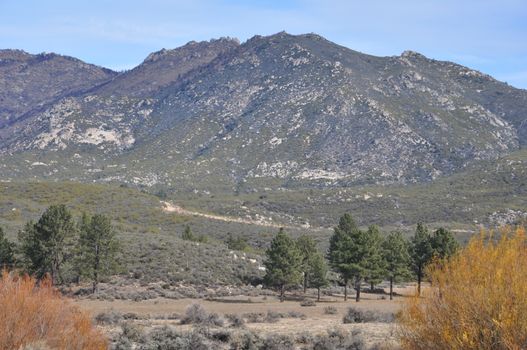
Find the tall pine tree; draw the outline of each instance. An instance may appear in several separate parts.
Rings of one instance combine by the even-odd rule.
[[[320,289],[328,285],[328,281],[327,276],[328,268],[325,260],[322,254],[317,251],[310,260],[309,275],[309,287],[316,288],[317,290],[317,301],[320,301]]]
[[[448,258],[455,254],[459,249],[459,244],[456,240],[452,232],[442,227],[441,227],[435,231],[431,239],[431,243],[433,251],[436,256],[441,259]]]
[[[97,287],[101,277],[107,276],[115,271],[117,266],[116,257],[118,250],[118,243],[115,230],[112,226],[110,218],[104,215],[97,214],[91,217],[85,214],[83,214],[80,224],[80,233],[78,247],[79,257],[77,261],[80,273],[89,278],[92,282],[92,290],[94,294],[97,290]]]
[[[426,265],[430,262],[433,256],[433,250],[431,241],[431,237],[426,226],[421,223],[418,223],[415,233],[411,241],[411,249],[412,267],[415,274],[417,278],[418,284],[418,296],[421,292],[421,283],[425,273],[425,269]]]
[[[45,274],[49,273],[54,284],[58,284],[62,282],[62,268],[72,251],[72,246],[76,231],[76,227],[71,214],[67,208],[63,205],[52,205],[44,212],[39,220],[35,223],[29,222],[19,234],[20,248],[25,261],[25,265],[29,272],[35,274],[38,278],[42,278]]]
[[[345,214],[340,218],[338,226],[334,228],[334,233],[331,238],[328,253],[328,259],[333,270],[339,274],[343,280],[345,288],[344,293],[344,300],[347,300],[347,286],[350,280],[353,280],[356,291],[356,302],[360,301],[360,289],[362,281],[367,275],[368,269],[367,260],[370,249],[369,245],[370,241],[366,233],[359,230],[350,214]]]
[[[305,235],[301,235],[296,241],[296,245],[302,257],[301,270],[303,274],[303,285],[304,295],[306,291],[310,277],[311,269],[313,264],[312,260],[313,260],[318,251],[316,243],[311,236]]]
[[[375,225],[370,225],[366,233],[368,241],[367,245],[368,251],[366,259],[366,265],[367,271],[366,280],[370,285],[371,291],[374,292],[374,286],[382,281],[386,274],[386,263],[383,257],[382,253],[382,249],[381,245],[383,240],[379,228]]]
[[[409,277],[411,274],[410,269],[410,262],[409,243],[400,232],[393,232],[386,237],[382,244],[382,250],[384,259],[386,262],[386,272],[390,282],[390,300],[393,300],[393,284],[397,282],[401,279]]]
[[[265,282],[268,286],[278,287],[280,294],[280,302],[284,301],[285,289],[292,285],[298,284],[302,280],[301,270],[302,256],[296,245],[294,240],[290,238],[288,234],[281,228],[278,233],[273,239],[270,246],[266,251],[266,259],[263,264],[266,268],[266,274],[264,278]]]

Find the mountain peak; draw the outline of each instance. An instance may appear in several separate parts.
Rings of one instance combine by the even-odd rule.
[[[166,49],[164,48],[158,51],[152,53],[147,56],[143,62],[144,63],[154,62],[163,59],[168,58],[172,58],[176,56],[180,56],[190,52],[192,54],[199,54],[199,50],[219,49],[223,46],[227,48],[231,48],[240,44],[239,40],[235,38],[225,37],[219,37],[221,38],[198,42],[196,41],[189,41],[184,45],[180,47],[173,49]]]
[[[415,51],[410,50],[406,50],[402,52],[401,57],[410,58],[416,58],[421,59],[425,58],[426,60],[426,56],[422,55],[422,54]]]
[[[19,60],[26,59],[32,57],[32,55],[23,50],[15,49],[1,49],[0,52],[0,60],[4,59]]]

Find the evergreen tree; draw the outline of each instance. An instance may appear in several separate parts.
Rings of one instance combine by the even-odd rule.
[[[353,280],[356,291],[356,302],[360,301],[360,288],[362,280],[367,276],[368,267],[367,264],[367,258],[369,254],[369,240],[367,234],[359,230],[353,219],[349,214],[345,214],[340,218],[338,226],[334,228],[334,233],[330,240],[330,246],[328,252],[328,259],[332,268],[335,272],[339,273],[344,282],[345,290],[344,300],[347,300],[347,287],[349,280]]]
[[[390,283],[390,300],[393,300],[393,283],[397,283],[399,279],[408,277],[411,273],[409,268],[411,260],[409,250],[409,243],[400,232],[393,232],[386,237],[382,244],[382,250],[384,259],[386,262],[386,270]]]
[[[244,238],[239,236],[235,237],[231,234],[233,233],[228,233],[228,237],[226,241],[226,244],[229,249],[243,251],[250,247],[248,243],[247,244],[247,239]]]
[[[14,266],[15,262],[14,252],[15,244],[9,241],[5,236],[4,232],[0,226],[0,269],[5,267],[9,268]]]
[[[421,283],[424,276],[425,270],[426,265],[431,261],[434,252],[432,246],[431,237],[429,233],[427,228],[422,223],[418,223],[414,236],[411,241],[411,249],[412,267],[415,274],[417,278],[418,284],[418,296],[421,292]]]
[[[72,252],[71,248],[76,231],[76,227],[71,214],[64,205],[52,205],[44,212],[38,222],[34,223],[30,222],[26,225],[23,231],[19,232],[20,249],[25,261],[25,265],[29,272],[35,274],[38,278],[42,278],[45,274],[49,273],[54,284],[62,283],[61,269],[65,261],[69,258],[68,254]]]
[[[183,233],[181,238],[184,240],[195,242],[206,243],[208,242],[208,238],[206,235],[202,235],[196,236],[191,230],[190,226],[186,225]]]
[[[432,248],[435,255],[436,256],[441,259],[448,258],[455,254],[459,249],[459,245],[451,231],[441,227],[435,231],[431,241]]]
[[[301,235],[296,241],[296,245],[301,254],[302,260],[301,267],[301,271],[303,274],[303,285],[304,293],[305,295],[308,284],[309,279],[314,257],[318,252],[317,248],[316,243],[313,238],[307,235]]]
[[[328,285],[327,275],[328,267],[324,258],[322,254],[317,251],[310,260],[309,275],[309,286],[313,288],[317,288],[317,301],[320,301],[320,289]]]
[[[185,240],[192,241],[196,241],[196,238],[192,232],[190,226],[188,225],[186,225],[184,229],[184,231],[182,235],[182,239]]]
[[[383,240],[379,228],[375,225],[370,225],[366,233],[368,241],[367,248],[368,246],[368,253],[366,259],[366,264],[367,272],[366,281],[370,284],[372,293],[374,290],[374,286],[380,283],[386,275],[386,263],[383,257],[381,244]]]
[[[80,225],[80,235],[78,244],[79,260],[78,258],[79,269],[82,275],[87,276],[92,282],[92,289],[94,294],[97,290],[97,287],[101,277],[109,275],[116,270],[116,255],[118,251],[118,242],[116,238],[116,232],[112,226],[111,221],[107,216],[98,214],[91,217],[83,213]]]
[[[266,270],[265,281],[268,286],[278,287],[280,291],[280,301],[284,300],[285,289],[289,286],[299,283],[301,280],[301,272],[300,270],[302,257],[293,239],[290,238],[285,231],[281,228],[278,233],[273,239],[270,246],[266,251],[266,259],[264,263]]]

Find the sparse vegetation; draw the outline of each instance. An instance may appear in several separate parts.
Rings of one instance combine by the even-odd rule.
[[[349,307],[347,311],[343,318],[343,324],[354,323],[381,322],[391,322],[395,319],[393,315],[385,314],[380,313],[369,310],[364,311],[353,307]]]
[[[232,233],[228,233],[228,238],[227,236],[226,244],[229,249],[241,251],[245,251],[250,248],[246,238],[239,236],[234,237]]]
[[[312,307],[316,306],[316,302],[314,300],[308,299],[306,299],[300,302],[300,306],[305,307]]]
[[[324,313],[330,315],[338,314],[337,313],[338,311],[336,307],[332,306],[328,306],[324,308]]]

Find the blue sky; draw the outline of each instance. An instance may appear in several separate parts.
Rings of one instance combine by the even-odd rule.
[[[527,88],[527,0],[521,0],[315,0],[296,1],[278,0],[245,1],[239,0],[193,0],[189,1],[163,0],[0,0],[0,48],[18,48],[32,53],[53,52],[74,56],[86,61],[118,70],[130,68],[140,63],[150,52],[165,48],[175,48],[191,40],[206,40],[223,36],[236,37],[243,41],[257,34],[266,35],[284,30],[293,34],[315,32],[334,42],[359,51],[382,56],[397,55],[407,49],[420,52],[431,58],[449,60],[480,70],[517,87]]]

